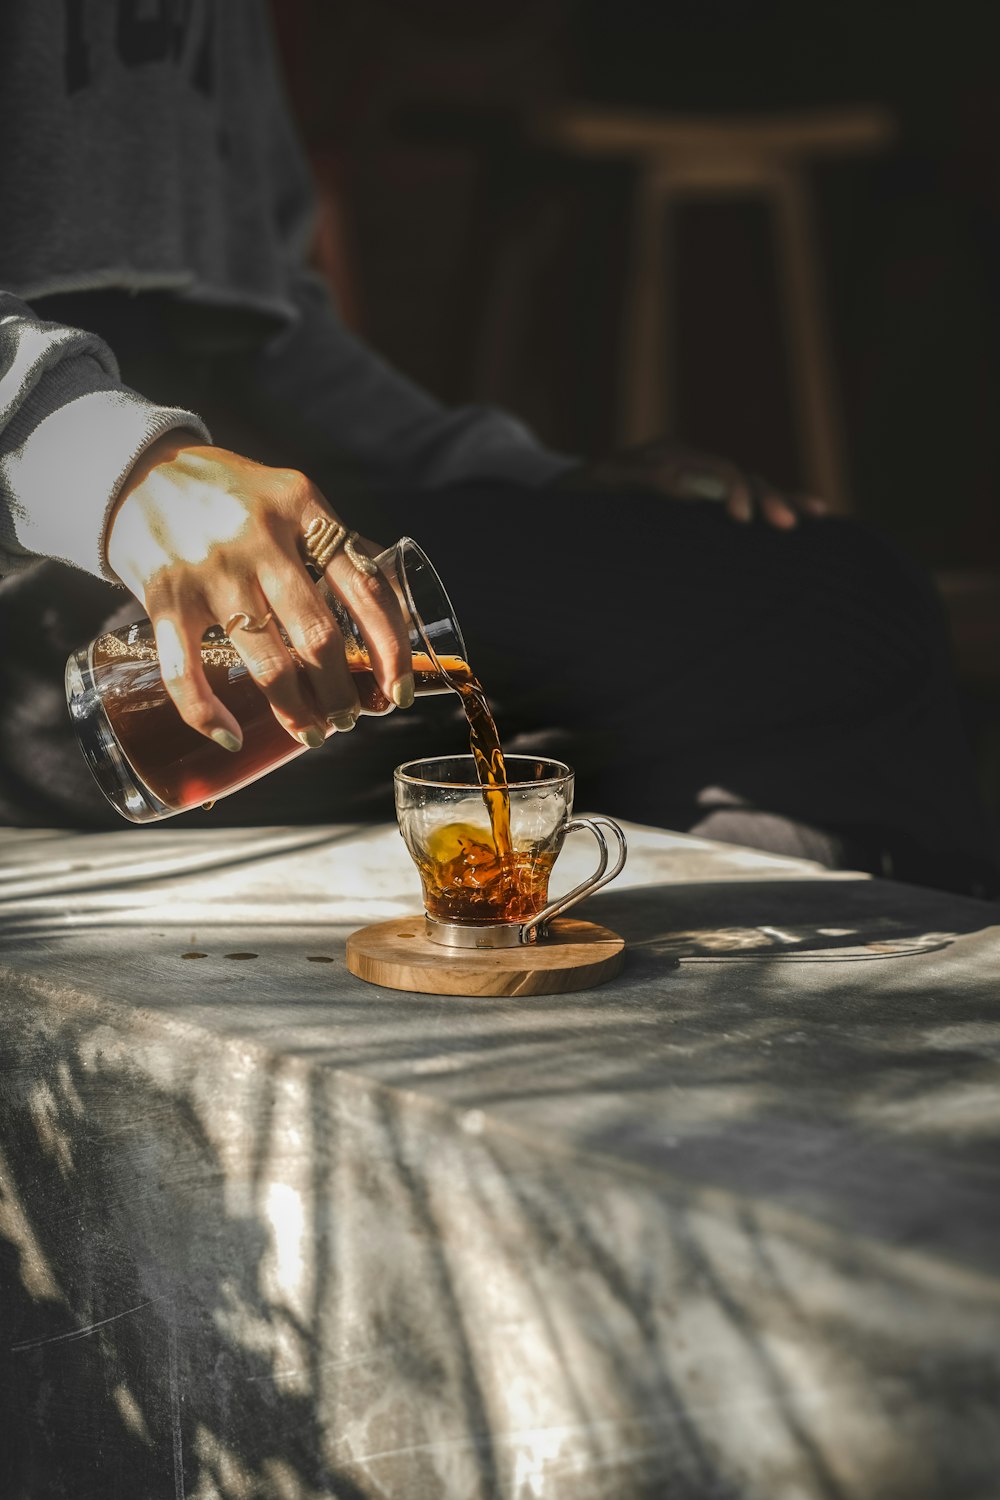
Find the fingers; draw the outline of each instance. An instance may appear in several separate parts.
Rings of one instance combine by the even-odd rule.
[[[314,697],[307,677],[291,655],[275,617],[252,629],[234,623],[229,634],[231,644],[243,661],[255,683],[268,700],[273,714],[288,734],[308,748],[317,748],[324,743],[327,731],[324,718]],[[270,609],[259,590],[256,599],[246,586],[241,592],[241,606],[251,608],[255,619],[263,621]]]
[[[375,679],[387,699],[400,708],[410,708],[414,699],[414,682],[408,633],[400,606],[388,581],[378,569],[368,572],[361,569],[342,544],[325,566],[324,577],[358,627],[365,642]],[[355,541],[356,555],[369,556],[371,551]]]
[[[152,620],[163,683],[180,714],[190,727],[234,753],[242,748],[243,736],[240,724],[211,689],[205,670],[201,652],[202,637],[213,622],[206,606],[187,609],[178,615],[162,614]]]
[[[230,588],[232,600],[261,618],[270,610],[274,620],[257,631],[236,623],[229,636],[283,727],[310,748],[321,744],[331,728],[343,733],[353,729],[362,710],[357,683],[351,670],[340,623],[305,568],[300,550],[310,519],[324,522],[318,549],[325,579],[360,631],[373,677],[384,696],[383,702],[409,708],[415,698],[408,634],[400,606],[389,583],[373,564],[368,572],[364,561],[375,549],[355,541],[345,546],[341,529],[331,514],[312,504],[309,516],[297,530],[286,533],[283,546],[265,552],[258,565],[257,577]],[[342,538],[331,547],[322,540],[340,531]],[[365,692],[365,702],[371,706],[372,690]]]
[[[399,708],[410,708],[414,699],[414,682],[409,641],[401,610],[392,589],[382,574],[366,575],[359,572],[345,556],[337,556],[327,570],[328,581],[359,628],[366,643],[375,678],[387,698]]]
[[[700,500],[712,502],[727,501],[730,495],[734,480],[740,478],[734,466],[727,474],[725,465],[719,461],[708,463],[703,461],[702,466],[697,468],[684,467],[669,479],[669,488],[676,497],[685,500]]]
[[[696,501],[722,502],[731,518],[744,523],[751,521],[754,515],[754,498],[749,478],[734,464],[728,461],[703,455],[685,455],[671,482],[670,488],[677,498]]]
[[[204,605],[195,610],[189,604],[182,613],[158,615],[153,624],[163,682],[180,715],[189,726],[234,753],[243,747],[243,727],[211,687],[202,647],[205,631],[217,623],[217,614]],[[249,630],[233,624],[230,643],[269,702],[277,721],[294,738],[310,749],[323,744],[327,732],[302,671],[297,668],[273,619],[258,629]],[[263,619],[269,611],[255,591],[245,590],[241,599],[253,601],[254,611],[230,611],[246,620]]]
[[[798,524],[799,517],[795,504],[766,481],[755,476],[754,483],[755,498],[761,515],[767,523],[779,529],[792,529]]]
[[[297,676],[307,684],[313,708],[314,724],[301,727],[318,729],[324,737],[329,728],[345,733],[354,728],[361,711],[357,689],[347,663],[340,626],[321,594],[299,563],[284,558],[278,565],[262,569],[260,582],[269,603],[282,623],[284,633],[301,665]]]
[[[343,733],[354,728],[361,711],[358,692],[347,661],[341,625],[299,561],[279,552],[270,558],[257,579],[226,580],[226,597],[211,604],[186,597],[182,606],[172,601],[150,611],[165,686],[184,721],[231,752],[242,748],[241,725],[212,688],[201,650],[204,633],[219,622],[228,626],[229,641],[287,733],[309,749],[321,746],[332,728]],[[369,650],[372,672],[387,700],[403,707],[412,705],[414,694],[408,637],[400,607],[383,574],[365,575],[346,557],[332,559],[326,573],[332,587],[359,626]]]
[[[136,540],[132,552],[116,544],[121,576],[145,603],[157,639],[165,685],[184,720],[197,731],[236,751],[243,741],[239,723],[221,699],[226,689],[200,651],[206,630],[220,622],[281,726],[304,745],[319,746],[331,729],[352,729],[360,712],[359,696],[346,656],[341,624],[306,572],[304,534],[312,521],[328,534],[320,564],[330,588],[348,612],[367,649],[371,670],[364,682],[365,704],[409,706],[415,696],[408,635],[402,611],[390,584],[374,565],[366,567],[364,543],[346,543],[344,531],[311,481],[298,471],[269,469],[222,450],[196,448],[171,457],[137,480],[116,518],[115,537]]]
[[[780,529],[790,529],[796,526],[803,516],[817,518],[830,515],[830,508],[827,502],[819,497],[811,495],[786,495],[755,475],[754,482],[755,496],[763,518],[770,524]]]
[[[819,517],[829,514],[829,506],[821,498],[810,495],[787,495],[759,475],[749,475],[729,461],[687,449],[674,449],[669,489],[677,498],[692,501],[722,502],[729,517],[745,525],[758,517],[777,529],[787,530],[795,527],[802,516]]]
[[[729,493],[726,502],[726,510],[731,518],[742,523],[749,523],[754,518],[754,498],[749,479],[741,471],[734,469],[731,476]]]

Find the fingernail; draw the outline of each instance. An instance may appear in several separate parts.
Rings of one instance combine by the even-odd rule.
[[[219,728],[211,732],[211,739],[227,751],[233,753],[240,751],[242,747],[242,740],[226,729]]]
[[[318,728],[310,728],[295,732],[295,737],[305,746],[310,749],[317,749],[325,743],[325,736]]]
[[[415,693],[414,679],[412,672],[392,683],[391,692],[391,697],[396,706],[403,709],[411,707],[414,701]]]
[[[327,722],[339,732],[348,732],[354,729],[357,721],[358,713],[353,710],[343,710],[327,715]]]

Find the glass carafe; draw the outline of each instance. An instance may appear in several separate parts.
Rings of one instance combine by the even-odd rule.
[[[227,636],[218,628],[207,634],[202,645],[203,664],[212,689],[238,719],[243,732],[242,750],[232,754],[190,727],[180,716],[163,683],[150,620],[144,619],[99,637],[71,655],[65,672],[69,712],[84,755],[103,793],[123,817],[137,823],[161,820],[227,796],[303,753],[305,748],[282,727]],[[416,695],[443,693],[470,676],[464,641],[444,586],[425,553],[412,539],[405,536],[375,559],[400,602],[409,633]],[[362,634],[339,602],[327,591],[328,602],[342,629],[347,660],[357,688],[362,714],[382,715],[394,707],[377,686]]]

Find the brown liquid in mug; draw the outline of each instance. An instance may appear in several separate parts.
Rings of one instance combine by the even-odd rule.
[[[457,822],[436,829],[427,846],[414,853],[423,884],[425,907],[430,916],[453,923],[520,922],[538,913],[546,905],[548,883],[557,852],[551,848],[514,850],[499,857],[488,829]]]
[[[426,911],[438,920],[457,923],[520,922],[538,913],[546,906],[548,883],[557,852],[550,849],[514,849],[510,827],[507,775],[498,733],[483,687],[463,662],[457,671],[449,664],[447,672],[461,698],[470,731],[470,746],[489,819],[489,830],[466,824],[447,824],[436,830],[428,846],[415,854],[423,885]]]

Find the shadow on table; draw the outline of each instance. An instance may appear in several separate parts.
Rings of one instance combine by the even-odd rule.
[[[768,957],[844,959],[848,949],[868,958],[884,952],[922,951],[949,943],[956,937],[1000,924],[1000,906],[932,890],[869,879],[840,876],[834,879],[779,879],[685,883],[605,891],[584,913],[620,932],[629,942],[630,951],[647,951],[665,957]]]

